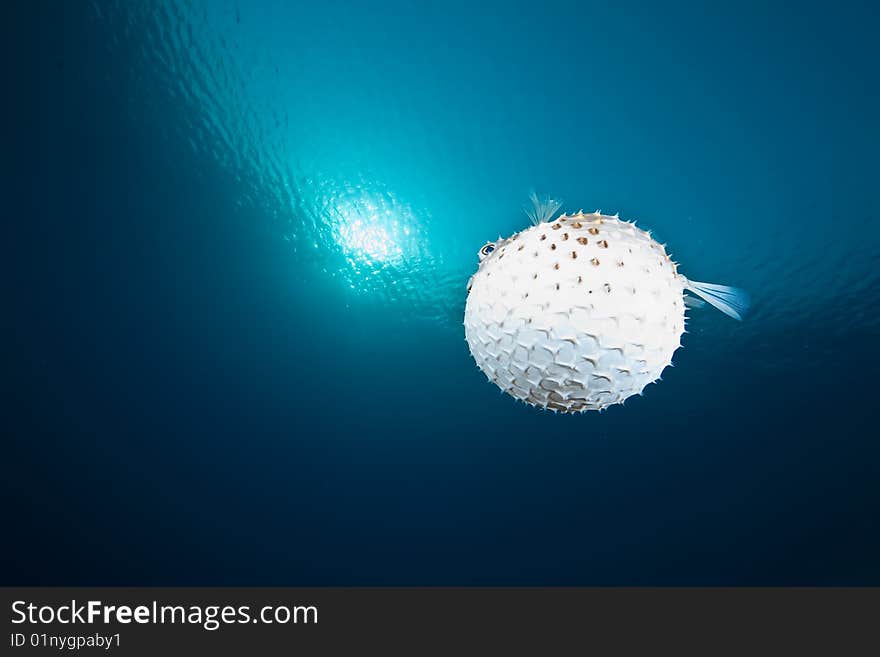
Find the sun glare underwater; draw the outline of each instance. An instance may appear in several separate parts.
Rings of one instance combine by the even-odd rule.
[[[635,3],[397,3],[170,0],[146,3],[98,0],[63,7],[63,20],[44,23],[38,54],[44,109],[38,134],[39,221],[23,224],[14,262],[23,279],[12,297],[15,337],[9,368],[19,387],[12,416],[14,468],[9,483],[24,551],[3,555],[8,583],[333,584],[880,584],[880,457],[875,420],[880,256],[877,225],[877,102],[870,9],[770,3],[736,6]],[[754,304],[742,323],[710,308],[693,308],[663,381],[600,413],[557,415],[514,402],[477,369],[465,341],[465,305],[480,246],[523,230],[530,190],[564,200],[561,212],[600,211],[648,228],[690,278],[745,288]],[[54,561],[44,558],[50,526],[103,537]]]

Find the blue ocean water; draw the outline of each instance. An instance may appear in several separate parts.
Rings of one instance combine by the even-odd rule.
[[[19,77],[40,103],[22,117],[10,224],[4,501],[11,539],[1,547],[3,584],[546,584],[551,585],[880,584],[880,466],[874,385],[880,362],[876,47],[876,16],[869,4],[709,3],[467,3],[97,0],[27,6],[34,29],[21,35]],[[694,311],[674,366],[644,396],[600,414],[556,416],[519,405],[486,381],[469,356],[461,325],[466,286],[482,243],[524,227],[523,205],[530,189],[564,199],[567,208],[616,212],[655,232],[689,277],[749,289],[755,306],[742,324],[709,309]]]

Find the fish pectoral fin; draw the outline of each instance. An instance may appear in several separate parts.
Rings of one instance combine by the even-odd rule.
[[[684,297],[684,303],[685,307],[693,309],[702,308],[706,306],[706,302],[699,298],[695,296],[688,295]]]
[[[738,288],[722,285],[687,280],[686,289],[731,317],[741,321],[750,306],[750,298],[746,291]]]

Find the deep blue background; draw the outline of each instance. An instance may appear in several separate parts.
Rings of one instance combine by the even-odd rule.
[[[19,9],[8,56],[18,93],[9,93],[8,205],[4,212],[3,533],[0,582],[7,584],[880,584],[880,446],[877,439],[878,301],[876,17],[866,4],[659,6],[651,4],[456,4],[216,2],[35,3]],[[673,368],[641,398],[601,414],[563,418],[524,407],[501,395],[473,368],[460,325],[465,285],[482,242],[523,227],[520,206],[530,187],[562,196],[571,208],[614,210],[656,231],[690,277],[745,286],[755,298],[754,313],[740,325],[709,309],[695,312]]]

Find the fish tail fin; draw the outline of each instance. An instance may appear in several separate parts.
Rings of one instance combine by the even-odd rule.
[[[532,208],[522,208],[534,226],[551,220],[553,216],[562,206],[562,202],[548,197],[540,200],[533,190],[529,195]]]
[[[747,292],[738,288],[722,285],[687,280],[686,289],[720,310],[728,316],[741,321],[750,306],[750,299]]]

